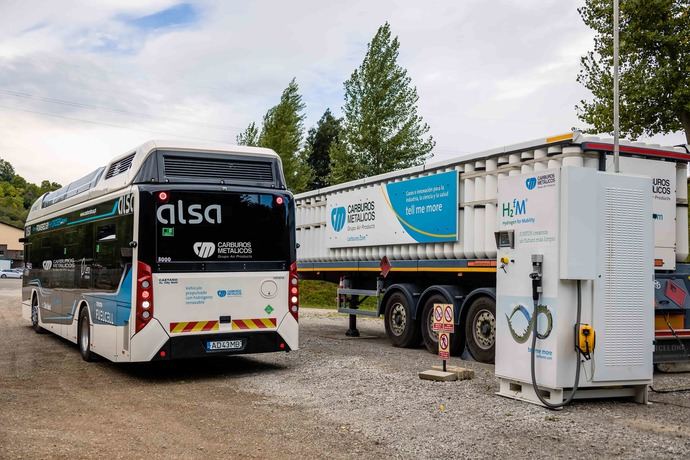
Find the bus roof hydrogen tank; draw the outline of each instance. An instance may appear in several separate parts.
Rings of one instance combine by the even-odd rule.
[[[90,361],[96,354],[112,361],[127,362],[294,350],[298,347],[299,290],[296,267],[294,199],[286,188],[279,156],[269,149],[231,146],[211,146],[179,142],[151,141],[112,160],[109,164],[37,200],[31,208],[25,228],[25,260],[27,272],[23,282],[22,313],[37,332],[47,330],[78,344],[83,358]]]

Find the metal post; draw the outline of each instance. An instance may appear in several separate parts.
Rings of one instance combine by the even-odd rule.
[[[353,314],[349,314],[349,327],[346,333],[346,337],[358,337],[360,336],[359,332],[357,328],[357,316]],[[358,296],[350,296],[350,299],[348,303],[348,307],[354,309],[358,309]],[[342,287],[346,289],[350,289],[352,287],[352,283],[349,277],[343,277]]]
[[[349,328],[345,335],[348,337],[358,337],[361,335],[360,334],[357,328],[357,316],[353,314],[349,314]]]
[[[619,137],[620,133],[619,106],[619,0],[613,0],[613,105],[614,151],[614,167],[615,173],[619,173]]]

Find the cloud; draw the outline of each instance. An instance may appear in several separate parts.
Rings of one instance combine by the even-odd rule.
[[[0,155],[32,180],[51,179],[66,182],[106,163],[110,158],[152,138],[200,139],[229,142],[251,121],[259,121],[292,78],[296,77],[307,105],[306,128],[316,122],[327,107],[339,115],[343,96],[343,82],[361,62],[368,42],[381,24],[388,20],[401,43],[399,62],[406,68],[420,95],[419,110],[437,141],[437,159],[566,131],[579,124],[573,106],[588,93],[575,81],[580,57],[591,45],[591,35],[576,13],[577,1],[465,1],[441,0],[433,2],[343,0],[286,2],[276,1],[203,1],[183,4],[176,0],[135,1],[109,0],[100,1],[66,0],[59,2],[4,2],[0,26]],[[663,139],[680,142],[680,135]]]

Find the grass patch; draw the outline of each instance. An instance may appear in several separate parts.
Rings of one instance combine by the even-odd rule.
[[[319,308],[336,309],[336,298],[337,284],[316,280],[300,280],[300,303],[302,307],[309,308]],[[376,297],[368,297],[360,306],[360,308],[370,310],[376,310]]]

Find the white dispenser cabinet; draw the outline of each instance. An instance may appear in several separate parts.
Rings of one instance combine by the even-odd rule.
[[[577,364],[580,360],[579,388],[574,398],[611,397],[633,397],[639,402],[646,402],[647,386],[652,382],[654,241],[651,178],[605,173],[586,168],[564,167],[514,176],[501,177],[498,182],[497,283],[497,331],[495,371],[500,383],[499,395],[540,403],[533,388],[530,368],[534,306],[530,274],[533,270],[532,255],[542,255],[543,291],[538,302],[536,324],[538,336],[535,349],[535,375],[542,396],[550,403],[559,404],[572,392]],[[590,360],[584,360],[575,350],[578,297],[578,282],[580,286],[581,310],[580,324],[590,324],[595,332],[596,344]]]

